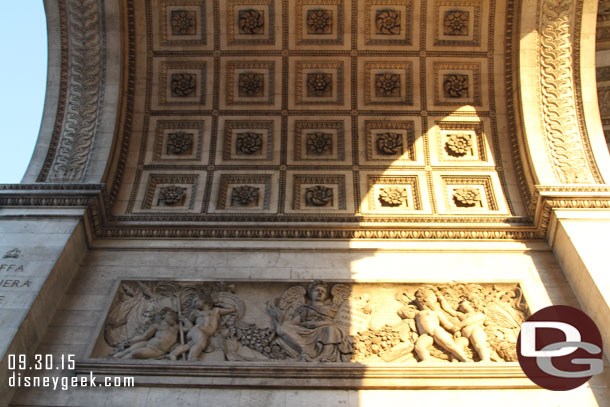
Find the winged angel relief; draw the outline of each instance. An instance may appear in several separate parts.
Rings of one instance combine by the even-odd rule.
[[[520,326],[528,314],[520,288],[515,284],[466,284],[462,283],[430,285],[398,284],[332,284],[320,281],[286,287],[283,283],[249,284],[228,284],[220,282],[190,283],[147,281],[128,281],[121,284],[105,323],[103,341],[96,351],[97,355],[119,359],[159,359],[193,361],[255,361],[398,363],[446,361],[473,362],[517,361],[515,346]],[[265,302],[264,298],[270,290],[279,294]]]

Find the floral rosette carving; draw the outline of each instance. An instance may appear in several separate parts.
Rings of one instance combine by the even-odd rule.
[[[183,132],[179,132],[175,133],[169,133],[167,141],[167,146],[166,150],[168,155],[180,155],[192,151],[193,145],[193,138],[192,134]]]
[[[378,134],[376,142],[377,148],[379,153],[385,155],[389,155],[402,154],[403,148],[403,139],[401,134],[397,133],[387,132],[387,133]]]
[[[262,146],[262,136],[260,133],[250,132],[245,132],[243,133],[238,133],[236,139],[236,149],[238,153],[243,154],[250,155],[255,153],[261,150]]]
[[[332,134],[320,132],[313,133],[307,134],[306,141],[307,150],[309,153],[316,154],[320,155],[332,151]]]
[[[382,206],[396,207],[403,205],[407,201],[408,197],[408,193],[406,188],[396,187],[385,187],[380,189],[379,194],[379,200]]]
[[[165,186],[160,189],[159,194],[160,199],[164,204],[172,206],[181,203],[184,199],[186,195],[186,188],[174,185],[168,185],[170,186]]]
[[[327,95],[331,89],[331,77],[329,74],[319,73],[315,73],[307,75],[307,84],[308,94],[315,96],[327,96]]]
[[[307,205],[312,206],[321,207],[326,206],[332,202],[333,198],[333,192],[332,188],[320,185],[316,186],[305,188],[305,201]]]
[[[482,199],[481,194],[479,190],[475,188],[458,188],[453,191],[453,199],[456,206],[461,207],[468,207],[481,206]]]
[[[308,33],[313,34],[330,34],[332,31],[332,16],[330,10],[318,9],[308,11],[307,18]]]
[[[473,145],[472,140],[470,135],[462,134],[450,134],[446,143],[446,149],[449,154],[455,156],[460,157],[464,156],[472,151]]]
[[[263,13],[257,10],[251,9],[240,11],[239,16],[239,27],[240,33],[245,34],[263,34],[264,30],[264,20]]]
[[[452,74],[454,75],[446,75],[444,79],[443,87],[445,91],[447,96],[451,98],[459,98],[468,96],[468,77],[465,75]]]
[[[400,96],[400,75],[396,74],[377,74],[375,83],[376,91],[377,96],[385,97],[389,97]]]
[[[238,89],[239,89],[240,96],[255,97],[262,96],[263,92],[264,82],[264,78],[262,74],[250,72],[251,73],[244,73],[239,75]]]
[[[195,35],[195,17],[193,12],[184,10],[176,10],[171,12],[171,27],[173,35]]]
[[[450,11],[445,14],[444,25],[444,34],[454,36],[461,36],[468,35],[468,27],[469,13],[465,11],[453,10],[455,11]]]
[[[190,96],[195,92],[196,86],[196,78],[194,74],[184,73],[174,74],[171,77],[171,91],[173,96],[180,97],[186,97]]]
[[[375,23],[376,24],[377,34],[388,35],[399,35],[401,30],[400,19],[400,13],[395,10],[387,9],[389,10],[381,10],[377,11]]]
[[[248,185],[244,185],[233,188],[231,195],[231,201],[239,205],[244,206],[248,205],[258,200],[259,192],[259,188],[253,187]]]

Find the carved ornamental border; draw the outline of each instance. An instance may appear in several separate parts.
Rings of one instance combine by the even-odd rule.
[[[581,183],[603,183],[591,150],[584,121],[580,83],[580,31],[583,2],[572,0],[538,0],[536,24],[538,29],[537,60],[540,84],[541,104],[543,127],[547,149],[557,180],[562,184]]]
[[[104,96],[106,60],[106,42],[104,22],[104,1],[92,0],[66,0],[58,2],[61,34],[61,69],[58,105],[54,127],[47,155],[37,181],[42,182],[78,182],[83,180],[94,148],[95,137],[100,125]]]

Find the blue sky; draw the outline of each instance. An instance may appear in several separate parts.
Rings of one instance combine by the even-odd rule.
[[[16,183],[20,182],[30,160],[40,127],[46,86],[47,64],[47,45],[46,22],[42,0],[25,0],[11,1],[1,0],[0,5],[0,53],[2,60],[0,67],[0,183]]]

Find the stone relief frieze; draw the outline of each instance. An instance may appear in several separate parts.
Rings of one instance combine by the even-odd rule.
[[[520,287],[516,284],[457,283],[449,284],[369,283],[337,283],[314,281],[308,283],[262,282],[256,283],[137,281],[122,281],[111,306],[93,357],[117,360],[138,359],[196,362],[246,361],[376,363],[479,362],[513,362],[517,360],[516,345],[520,325],[526,318],[528,312]]]

